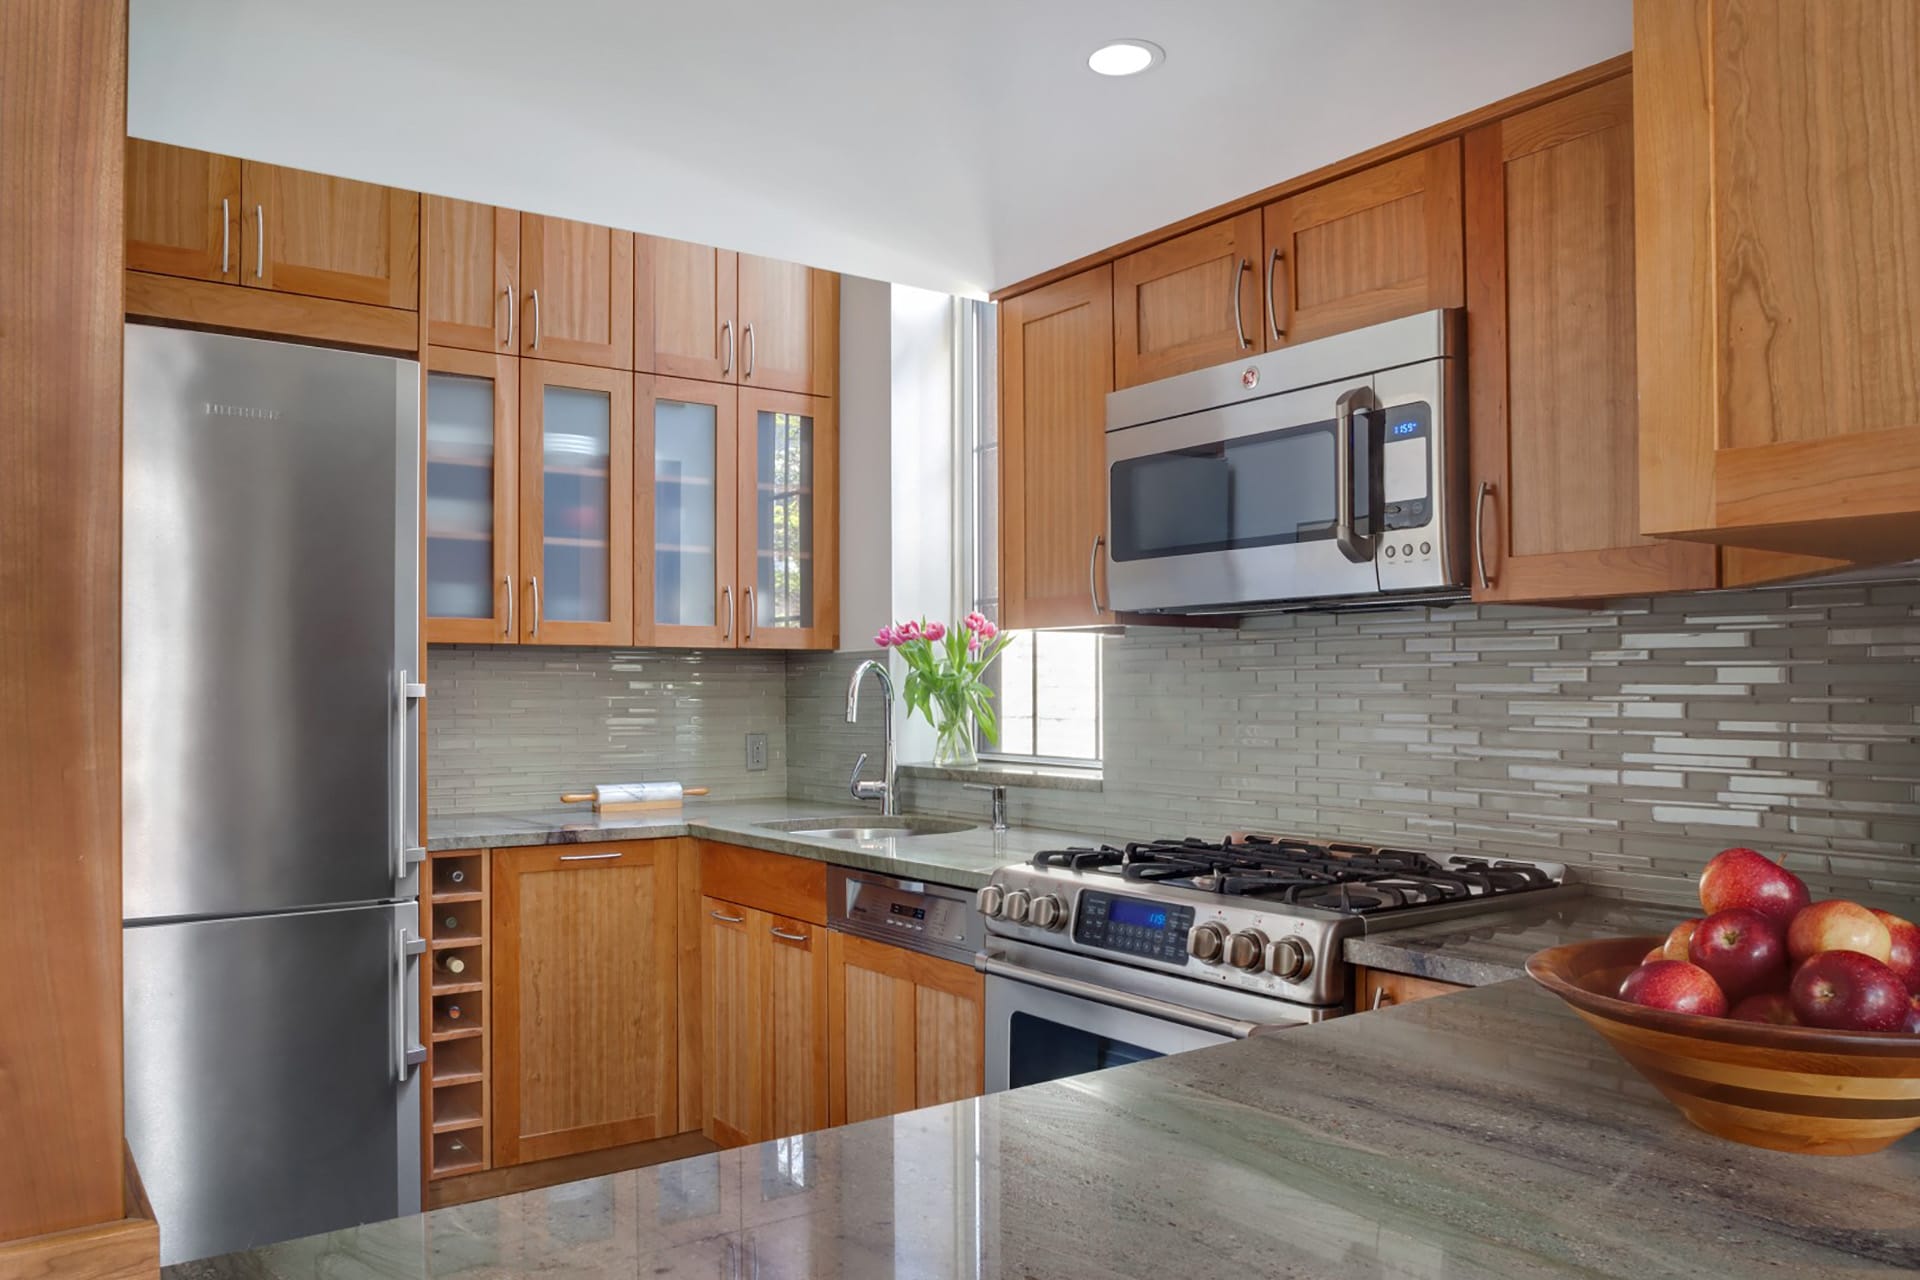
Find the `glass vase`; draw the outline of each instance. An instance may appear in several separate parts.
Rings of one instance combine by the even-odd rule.
[[[962,714],[945,717],[936,727],[936,740],[933,763],[939,767],[968,768],[978,764],[973,720],[970,715]]]

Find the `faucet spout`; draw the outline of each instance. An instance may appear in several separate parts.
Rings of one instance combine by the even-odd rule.
[[[878,678],[882,689],[883,701],[883,779],[879,781],[862,781],[860,774],[866,758],[864,753],[854,767],[849,791],[857,800],[881,799],[885,816],[898,816],[897,765],[893,723],[895,692],[892,680],[884,664],[876,660],[867,660],[855,669],[850,680],[847,697],[847,723],[858,723],[860,691],[865,678],[870,673]]]

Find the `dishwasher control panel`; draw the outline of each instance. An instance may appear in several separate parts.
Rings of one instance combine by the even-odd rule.
[[[835,929],[916,950],[969,961],[982,944],[982,932],[971,894],[953,888],[835,868],[829,882],[829,925]]]

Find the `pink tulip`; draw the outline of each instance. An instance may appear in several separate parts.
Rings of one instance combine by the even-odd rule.
[[[884,626],[875,637],[875,644],[883,648],[890,647],[895,642],[891,626]]]
[[[943,640],[947,633],[947,628],[943,623],[933,622],[928,624],[923,634],[928,641],[937,643]]]
[[[980,647],[981,641],[979,634],[975,633],[969,637],[968,644],[968,649],[969,653],[977,653]]]
[[[978,633],[984,628],[991,625],[983,614],[976,611],[968,612],[962,624],[971,632]]]
[[[982,640],[989,641],[995,639],[998,633],[996,627],[990,622],[986,622],[980,630],[979,635]]]
[[[918,623],[912,620],[908,620],[895,627],[896,643],[905,643],[921,639],[921,631]]]

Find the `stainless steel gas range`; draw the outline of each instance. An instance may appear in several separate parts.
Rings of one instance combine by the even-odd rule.
[[[1347,1012],[1349,967],[1341,956],[1346,937],[1510,905],[1512,897],[1561,893],[1564,867],[1554,863],[1493,859],[1258,834],[1236,834],[1223,841],[1145,841],[1114,847],[1061,849],[1001,868],[977,897],[988,935],[976,964],[986,975],[986,1077],[990,1091],[1031,1084],[1321,1020]]]

